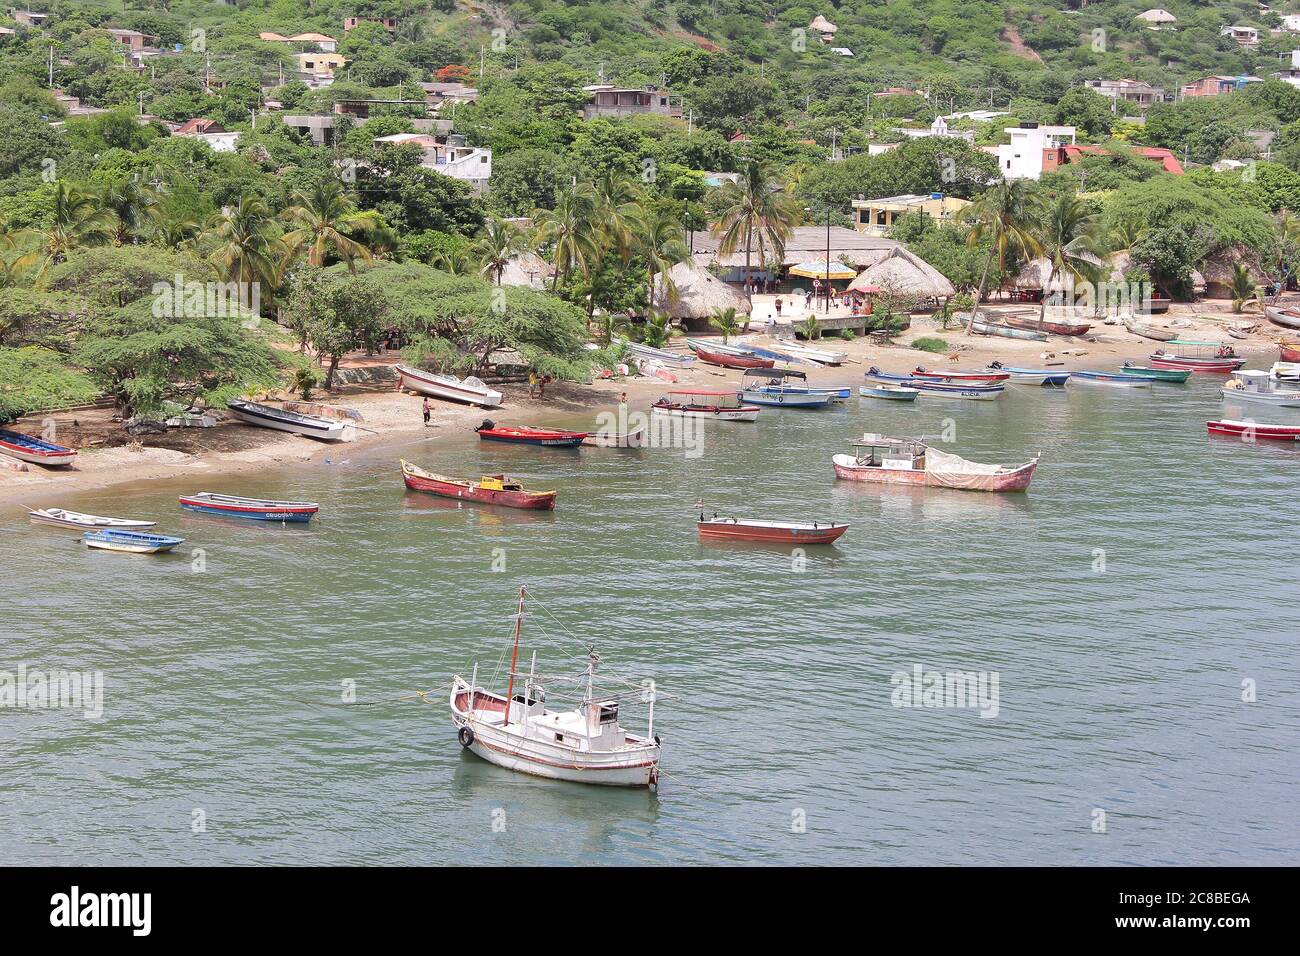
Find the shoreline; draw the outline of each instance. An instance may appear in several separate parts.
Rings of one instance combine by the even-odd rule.
[[[0,469],[0,505],[58,507],[57,495],[72,496],[138,482],[235,475],[257,470],[298,466],[345,454],[409,442],[425,434],[433,441],[489,418],[505,424],[552,424],[595,429],[594,415],[617,407],[619,392],[627,392],[629,410],[644,410],[663,393],[675,388],[735,390],[743,373],[697,363],[688,369],[675,370],[676,384],[653,377],[596,379],[591,385],[552,382],[546,400],[528,398],[526,384],[502,385],[505,398],[500,408],[486,409],[433,399],[432,428],[422,425],[421,396],[411,396],[390,386],[352,385],[312,395],[314,401],[360,410],[364,418],[356,441],[333,444],[227,420],[210,429],[171,429],[167,437],[176,443],[197,445],[192,451],[148,444],[134,450],[128,445],[83,449],[69,469],[46,469],[34,465],[24,472]],[[1134,335],[1121,326],[1095,326],[1103,341],[1054,338],[1041,342],[968,335],[958,327],[941,332],[930,317],[915,317],[911,328],[886,347],[864,337],[852,340],[826,339],[824,347],[848,353],[850,362],[837,367],[796,365],[814,385],[860,385],[865,370],[874,365],[891,372],[906,372],[918,367],[959,370],[983,368],[995,359],[1011,364],[1058,367],[1068,372],[1083,367],[1115,367],[1128,360],[1142,364],[1162,343]],[[1260,317],[1263,327],[1245,339],[1228,342],[1249,359],[1274,348],[1286,331],[1271,327]],[[907,347],[920,337],[941,337],[955,349],[950,353],[931,353]],[[760,329],[737,336],[742,340],[780,349],[780,345]],[[16,430],[40,433],[37,415],[13,423]],[[1189,337],[1211,336],[1223,326],[1192,327],[1181,332]],[[1271,365],[1278,356],[1263,354],[1255,364]],[[1194,312],[1158,317],[1199,319]],[[81,413],[90,425],[95,413]]]

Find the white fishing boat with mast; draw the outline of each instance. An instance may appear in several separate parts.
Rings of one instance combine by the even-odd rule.
[[[517,672],[519,644],[522,633],[526,588],[520,587],[507,689],[503,696],[479,687],[477,663],[468,682],[458,675],[454,676],[449,703],[460,744],[485,760],[505,768],[542,777],[593,784],[638,787],[657,786],[661,753],[660,738],[653,736],[655,691],[635,682],[602,677],[602,682],[619,685],[620,691],[605,691],[594,683],[598,655],[591,649],[584,672],[571,676],[541,675],[536,672],[536,651],[528,672]],[[644,737],[629,733],[619,725],[619,702],[635,698],[649,705],[648,727]],[[545,685],[572,684],[583,693],[576,710],[556,712],[545,710]],[[523,683],[523,693],[514,693],[516,677]]]

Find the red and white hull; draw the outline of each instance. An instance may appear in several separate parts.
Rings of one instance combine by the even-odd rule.
[[[833,456],[832,462],[837,477],[848,480],[900,484],[923,485],[927,484],[925,471],[920,469],[896,469],[859,465],[853,455],[839,454]]]
[[[847,523],[787,522],[717,518],[697,522],[700,538],[719,540],[758,542],[796,546],[830,544],[844,534],[848,528]]]
[[[680,406],[657,406],[652,406],[653,413],[675,417],[688,418],[697,418],[722,421],[737,421],[752,422],[756,420],[761,409],[755,406],[696,408]]]
[[[426,372],[398,364],[396,368],[399,375],[399,384],[401,388],[436,397],[458,402],[486,407],[500,407],[503,395],[475,379],[460,380],[455,377]]]
[[[1153,354],[1150,358],[1150,364],[1151,368],[1189,370],[1196,372],[1219,374],[1228,374],[1242,367],[1245,363],[1245,359],[1239,358],[1205,359],[1187,358],[1167,355]]]
[[[1209,434],[1221,436],[1237,437],[1246,442],[1262,440],[1289,441],[1293,442],[1300,441],[1300,426],[1270,425],[1238,420],[1223,420],[1206,422]]]

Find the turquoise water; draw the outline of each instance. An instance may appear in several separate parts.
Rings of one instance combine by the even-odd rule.
[[[83,511],[153,517],[188,541],[173,557],[143,558],[84,550],[74,532],[29,526],[16,506],[0,516],[1,668],[100,669],[107,684],[101,721],[70,710],[0,709],[7,772],[0,784],[0,860],[10,863],[860,863],[1297,864],[1300,854],[1295,818],[1300,691],[1294,619],[1297,448],[1206,438],[1203,421],[1220,415],[1216,378],[1135,391],[1079,386],[1063,394],[1019,387],[996,403],[853,401],[835,411],[766,411],[756,424],[709,425],[700,458],[679,449],[553,451],[476,442],[472,432],[388,449],[340,449],[331,463],[195,482],[138,484],[58,502]],[[546,782],[493,767],[460,750],[445,700],[453,673],[490,672],[505,648],[519,584],[537,596],[522,646],[543,671],[576,672],[590,643],[606,667],[677,696],[655,707],[666,773],[658,794]],[[1012,496],[837,483],[828,460],[864,430],[934,435],[955,429],[949,449],[974,460],[1011,462],[1044,455],[1029,494]],[[561,494],[554,515],[460,507],[403,491],[398,455],[447,474],[507,471]],[[837,545],[796,556],[763,547],[701,545],[692,524],[699,498],[709,510],[753,516],[847,520],[853,526]],[[997,673],[997,716],[966,708],[894,708],[891,674],[923,669]],[[196,489],[317,500],[322,517],[304,530],[180,513],[175,494]],[[1254,680],[1258,700],[1243,703],[1243,680]],[[344,681],[354,681],[357,704],[343,704]],[[421,688],[431,701],[398,700]]]

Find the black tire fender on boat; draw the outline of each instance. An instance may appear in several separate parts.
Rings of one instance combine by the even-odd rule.
[[[461,727],[458,732],[458,739],[463,748],[469,748],[474,741],[475,736],[472,730],[468,727]]]

